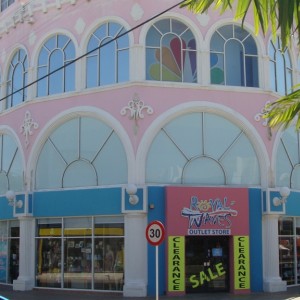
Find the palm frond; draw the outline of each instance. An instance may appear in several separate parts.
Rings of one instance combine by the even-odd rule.
[[[291,93],[281,98],[272,103],[266,105],[265,108],[264,118],[268,118],[268,125],[271,127],[277,127],[283,125],[284,129],[290,126],[294,119],[297,117],[298,119],[296,123],[296,129],[299,130],[300,128],[300,123],[299,119],[300,115],[300,88]]]
[[[251,7],[253,8],[253,15],[256,35],[261,29],[264,35],[270,29],[274,37],[276,36],[278,29],[280,29],[283,49],[290,43],[291,36],[297,32],[298,40],[299,45],[300,43],[300,0],[187,0],[181,4],[181,7],[185,7],[195,13],[205,13],[210,8],[219,9],[221,14],[228,10],[231,10],[236,2],[235,19],[244,22],[247,14]]]

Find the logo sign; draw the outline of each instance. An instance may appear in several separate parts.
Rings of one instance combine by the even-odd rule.
[[[165,229],[163,224],[159,221],[154,221],[150,223],[149,223],[146,229],[146,237],[148,242],[153,246],[157,246],[163,242],[165,235]]]
[[[192,196],[190,200],[190,208],[182,208],[181,214],[183,217],[187,217],[189,221],[188,235],[231,235],[232,218],[238,216],[238,211],[232,208],[236,201],[231,201],[226,197],[223,199],[218,198],[214,199],[204,200],[199,200],[197,196]]]

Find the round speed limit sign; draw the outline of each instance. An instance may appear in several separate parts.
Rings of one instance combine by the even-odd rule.
[[[146,229],[146,237],[149,243],[154,246],[159,246],[157,245],[161,244],[164,239],[165,233],[165,229],[163,224],[159,221],[154,221],[150,223],[149,223]]]

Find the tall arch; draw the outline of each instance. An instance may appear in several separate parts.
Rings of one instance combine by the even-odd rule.
[[[2,125],[0,128],[0,157],[1,161],[0,172],[0,194],[5,194],[8,190],[12,190],[17,193],[20,192],[24,192],[25,186],[25,178],[24,174],[25,166],[25,160],[23,150],[20,142],[17,136],[13,130],[7,126]]]
[[[292,189],[300,190],[300,135],[299,131],[296,131],[294,126],[291,126],[284,130],[280,130],[277,134],[273,149],[272,158],[273,181],[275,186],[280,187],[286,186]]]
[[[202,113],[211,114],[223,119],[230,123],[244,135],[253,149],[257,157],[259,173],[261,177],[259,182],[254,183],[255,186],[267,186],[268,182],[267,173],[266,171],[269,167],[269,160],[267,152],[261,138],[251,124],[243,117],[230,109],[221,105],[218,105],[207,102],[202,102],[190,102],[174,107],[157,118],[153,124],[144,135],[137,152],[137,167],[138,165],[136,178],[144,182],[146,181],[146,177],[147,167],[146,163],[150,148],[153,142],[163,128],[174,120],[185,116],[189,114],[197,114]],[[208,156],[198,155],[192,153],[189,157],[193,158],[210,159],[210,163],[213,161]],[[213,164],[216,168],[221,168],[219,163],[215,161]],[[229,184],[235,185],[240,183],[232,181]],[[171,139],[170,139],[171,143],[175,142]],[[207,182],[208,186],[211,183]],[[219,184],[225,184],[220,182]],[[181,149],[178,150],[180,153]],[[238,134],[236,136],[238,139]]]
[[[72,160],[69,156],[61,166],[60,173],[60,179],[69,184],[60,186],[61,187],[76,187],[71,183],[70,185],[70,180],[78,168],[83,168],[89,174],[95,174],[95,170],[101,168],[101,162],[96,166],[90,162],[105,148],[106,153],[102,155],[107,155],[109,150],[107,147],[109,142],[116,142],[122,150],[119,157],[114,160],[102,160],[102,167],[110,161],[115,164],[123,157],[123,161],[122,165],[116,166],[112,169],[126,165],[126,170],[123,169],[119,172],[123,174],[121,182],[104,182],[100,180],[97,184],[92,184],[92,186],[119,184],[125,184],[130,176],[130,170],[128,166],[134,161],[134,158],[132,146],[127,135],[119,123],[105,112],[101,110],[90,107],[76,107],[60,114],[48,122],[44,129],[40,133],[35,142],[32,153],[29,159],[30,170],[27,171],[33,173],[33,186],[37,186],[36,178],[39,166],[39,159],[43,152],[46,144],[51,148],[50,152],[63,161],[66,156],[64,151],[78,151],[72,154]],[[95,139],[87,141],[93,143],[94,155],[84,152],[84,139],[88,139],[88,131],[91,130],[95,132],[94,125],[105,129],[102,132],[106,131],[101,142],[97,145],[95,140],[100,140],[95,138],[95,133],[90,136]],[[69,149],[62,150],[59,146],[57,148],[58,141],[64,139],[63,132],[56,132],[59,128],[63,128],[64,125],[67,130],[73,130],[77,136],[71,138],[71,142],[74,146]],[[112,172],[108,167],[101,170],[109,172],[113,176]],[[93,182],[87,180],[86,186]],[[83,144],[81,149],[74,148]],[[78,128],[74,131],[73,124]],[[81,121],[85,122],[80,125]],[[54,187],[59,189],[59,186]]]

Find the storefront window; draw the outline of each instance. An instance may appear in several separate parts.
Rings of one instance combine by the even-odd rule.
[[[62,219],[45,219],[38,221],[37,232],[38,237],[37,242],[37,286],[42,287],[50,287],[61,288],[61,268],[62,262],[61,251]]]
[[[13,280],[17,279],[19,274],[19,221],[4,221],[0,223],[0,283],[13,283]]]
[[[65,235],[64,244],[64,256],[65,260],[64,269],[64,288],[83,289],[91,289],[92,277],[91,269],[92,265],[92,218],[75,218],[73,219],[65,219],[64,237]]]
[[[94,262],[95,282],[95,289],[104,290],[122,290],[124,278],[124,223],[101,223],[101,222],[110,220],[100,220],[103,218],[95,219],[95,246],[94,250],[95,254]]]
[[[46,219],[38,220],[37,241],[37,286],[46,287],[81,289],[114,290],[122,290],[124,277],[123,273],[124,267],[124,222],[122,217],[99,217],[97,218],[88,217],[84,218]]]
[[[286,281],[288,285],[292,285],[300,283],[300,235],[299,237],[300,229],[300,218],[288,218],[284,217],[279,219],[279,269],[282,280]]]

